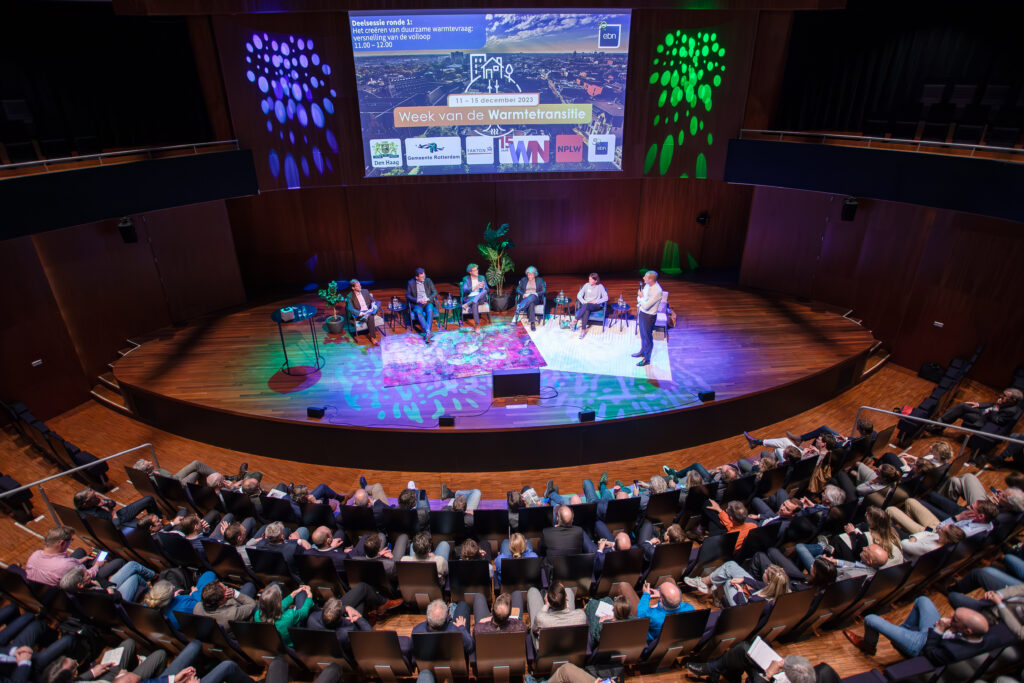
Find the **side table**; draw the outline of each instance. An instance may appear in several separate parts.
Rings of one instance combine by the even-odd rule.
[[[610,304],[611,314],[607,327],[609,328],[614,325],[618,324],[620,333],[625,325],[628,330],[628,323],[630,307],[629,304],[617,302]]]
[[[317,309],[313,306],[306,304],[301,304],[290,307],[293,313],[293,320],[283,320],[281,309],[273,311],[270,318],[278,325],[284,360],[281,370],[285,375],[302,376],[312,374],[320,370],[325,365],[325,358],[319,353],[319,344],[313,322]],[[291,366],[283,331],[285,325],[307,321],[313,344],[314,369],[306,372],[299,371]]]
[[[554,304],[553,315],[561,328],[568,328],[571,323],[572,318],[572,314],[570,309],[571,301],[568,297],[563,296],[559,297],[556,296],[553,300]]]

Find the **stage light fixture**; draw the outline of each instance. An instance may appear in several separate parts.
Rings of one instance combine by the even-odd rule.
[[[129,217],[122,217],[118,224],[118,230],[124,243],[138,243],[138,237],[133,220]]]
[[[579,411],[578,416],[579,422],[583,423],[586,422],[594,422],[596,415],[595,411],[591,410],[587,410],[583,411]]]

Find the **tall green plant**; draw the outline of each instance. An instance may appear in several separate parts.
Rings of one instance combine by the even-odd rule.
[[[338,291],[338,285],[336,281],[331,281],[326,288],[318,290],[318,296],[322,299],[326,306],[330,307],[332,311],[332,318],[338,318],[336,307],[344,298],[341,292]]]
[[[489,285],[495,288],[497,296],[503,296],[505,274],[513,271],[515,267],[514,263],[508,255],[508,250],[515,246],[513,242],[506,237],[509,230],[509,224],[505,223],[496,229],[492,229],[490,221],[485,228],[484,237],[484,242],[478,245],[478,249],[489,264],[485,277]]]

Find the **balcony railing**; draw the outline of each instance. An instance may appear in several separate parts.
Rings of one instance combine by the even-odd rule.
[[[1017,162],[1024,162],[1024,149],[1019,148],[923,140],[876,137],[826,132],[741,129],[739,138],[751,140],[762,140],[860,147],[879,149],[983,158]]]

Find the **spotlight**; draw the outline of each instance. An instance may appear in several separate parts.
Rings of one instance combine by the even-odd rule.
[[[138,237],[133,220],[129,217],[124,217],[119,220],[118,229],[124,243],[138,243]]]

